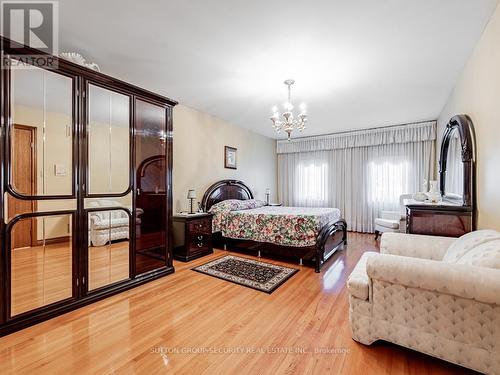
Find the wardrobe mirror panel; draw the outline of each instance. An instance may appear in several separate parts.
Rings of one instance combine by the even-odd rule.
[[[167,242],[166,236],[167,220],[167,196],[166,183],[167,179],[166,168],[167,159],[166,154],[166,109],[137,99],[136,104],[136,128],[135,137],[136,157],[135,161],[136,173],[136,236],[135,249],[136,273],[139,274],[151,271],[166,266]]]
[[[12,122],[10,128],[10,184],[17,193],[27,196],[72,195],[73,165],[73,108],[72,104],[73,86],[72,78],[36,67],[11,68],[11,110]]]
[[[88,93],[89,102],[88,137],[88,162],[89,174],[88,190],[90,194],[117,194],[124,193],[129,188],[130,180],[130,113],[129,109],[130,103],[129,97],[91,84],[90,83]]]
[[[130,217],[127,211],[119,209],[113,210],[92,211],[88,212],[89,231],[88,248],[88,285],[89,291],[103,287],[129,278],[129,259],[130,233]]]
[[[24,218],[16,222],[10,229],[10,239],[11,311],[10,315],[13,316],[72,297],[72,278],[73,270],[72,263],[73,259],[72,250],[72,215],[66,214]]]

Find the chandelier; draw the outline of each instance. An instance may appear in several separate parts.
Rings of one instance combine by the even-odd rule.
[[[284,105],[285,113],[284,111],[281,115],[278,111],[277,105],[273,107],[273,114],[270,118],[273,124],[272,125],[278,134],[282,130],[287,133],[288,140],[290,140],[292,131],[296,129],[301,133],[306,127],[307,117],[305,105],[303,102],[300,106],[300,112],[296,119],[293,113],[293,106],[291,102],[291,87],[296,81],[289,79],[284,81],[284,83],[288,88],[288,101]]]

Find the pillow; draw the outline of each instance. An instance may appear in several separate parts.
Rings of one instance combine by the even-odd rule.
[[[239,201],[239,210],[250,209],[262,207],[266,205],[266,204],[264,201],[256,199],[248,199],[250,200],[245,200]]]
[[[220,202],[213,205],[209,210],[210,213],[229,212],[238,209],[240,200],[234,199],[228,199],[230,200],[225,200]]]
[[[488,241],[480,245],[475,247],[469,251],[456,262],[458,264],[470,265],[475,266],[491,268],[498,269],[500,270],[500,238]]]
[[[231,199],[229,200],[225,200],[214,205],[210,208],[209,212],[214,213],[235,211],[236,210],[241,210],[257,208],[267,205],[264,201],[255,199],[243,200]]]
[[[464,235],[459,238],[449,247],[442,260],[444,262],[453,263],[457,263],[463,256],[476,247],[484,243],[495,240],[500,239],[500,233],[494,230],[480,230],[471,232]]]

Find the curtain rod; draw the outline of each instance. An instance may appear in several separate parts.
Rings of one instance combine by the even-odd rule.
[[[350,133],[362,132],[363,131],[384,129],[391,128],[406,126],[411,125],[417,125],[432,122],[437,122],[437,119],[434,120],[422,121],[403,124],[393,125],[389,125],[372,128],[367,128],[351,130],[342,131],[338,132],[325,134],[321,135],[316,135],[308,136],[304,137],[292,138],[292,142],[296,140],[303,140],[322,137],[332,136]],[[283,141],[290,142],[285,139],[277,139],[278,143],[279,142]]]

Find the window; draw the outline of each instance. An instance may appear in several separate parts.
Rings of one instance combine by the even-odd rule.
[[[296,185],[294,201],[296,205],[314,207],[327,205],[328,201],[328,165],[324,162],[307,161],[299,163],[296,168]]]
[[[369,176],[369,186],[368,190],[369,198],[369,202],[383,209],[398,210],[399,204],[399,199],[400,195],[407,193],[409,189],[410,164],[405,160],[398,160],[397,155],[390,158],[380,158],[369,162],[369,166],[368,170]]]

